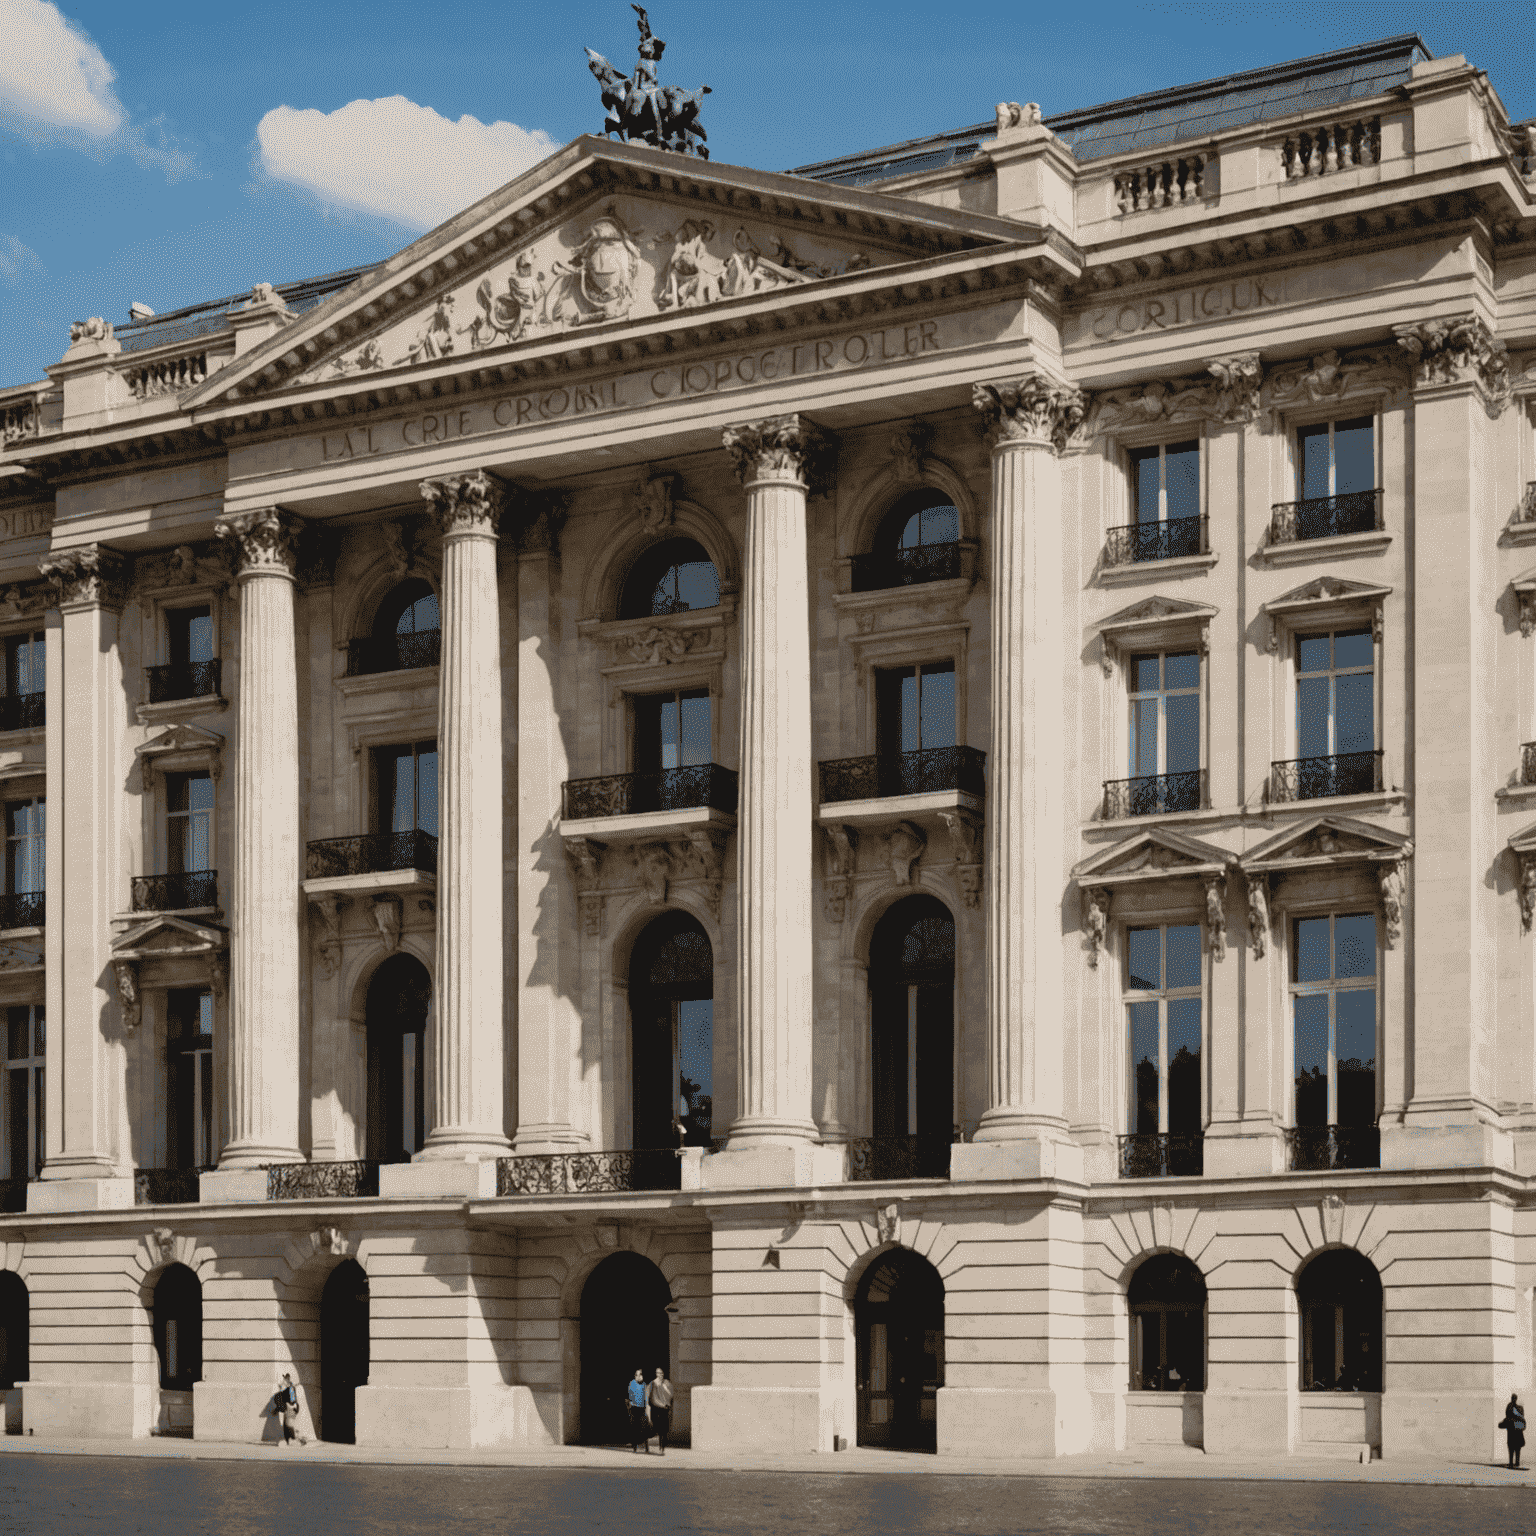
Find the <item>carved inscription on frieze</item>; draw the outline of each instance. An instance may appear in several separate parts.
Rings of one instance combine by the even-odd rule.
[[[1285,280],[1279,276],[1265,276],[1229,281],[1124,301],[1084,311],[1074,327],[1076,341],[1107,341],[1146,332],[1154,332],[1274,307],[1286,302]]]

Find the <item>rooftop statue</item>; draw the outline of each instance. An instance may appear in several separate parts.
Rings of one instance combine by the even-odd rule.
[[[621,74],[605,57],[587,48],[590,69],[599,82],[607,114],[603,129],[604,135],[648,143],[656,147],[708,159],[708,151],[703,142],[707,136],[699,120],[702,98],[711,88],[706,85],[693,92],[659,84],[656,67],[666,45],[652,33],[645,9],[635,4],[640,35],[637,63],[632,77]]]

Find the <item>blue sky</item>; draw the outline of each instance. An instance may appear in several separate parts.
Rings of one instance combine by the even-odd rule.
[[[626,0],[589,0],[579,8],[514,0],[441,0],[433,7],[387,0],[270,0],[256,7],[187,0],[0,0],[0,384],[33,381],[64,351],[70,321],[96,314],[122,324],[133,300],[158,310],[380,259],[580,133],[600,129],[602,112],[581,48],[589,45],[629,70],[637,34]],[[714,88],[704,117],[714,158],[773,170],[984,120],[997,100],[1038,100],[1048,114],[1416,29],[1436,55],[1459,52],[1488,72],[1514,120],[1536,115],[1536,11],[1524,0],[1438,0],[1423,4],[1349,0],[1229,3],[1064,4],[808,0],[726,8],[655,0],[651,22],[667,43],[662,80]]]

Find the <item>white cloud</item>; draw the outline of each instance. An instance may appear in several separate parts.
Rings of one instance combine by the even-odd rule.
[[[16,127],[31,137],[51,137],[50,129],[66,137],[81,135],[94,140],[106,139],[123,127],[128,116],[111,88],[116,73],[94,42],[84,33],[74,28],[48,0],[0,0],[0,106],[0,123]]]
[[[0,283],[13,284],[25,273],[43,271],[42,263],[34,251],[12,235],[0,233]]]
[[[557,145],[546,133],[503,121],[486,124],[467,114],[455,122],[398,95],[376,100],[355,100],[331,113],[281,106],[266,113],[257,126],[260,166],[269,177],[298,186],[323,203],[379,216],[422,231],[451,217],[545,158]]]

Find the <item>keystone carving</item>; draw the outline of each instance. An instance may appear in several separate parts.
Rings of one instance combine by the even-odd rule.
[[[926,846],[926,836],[916,824],[906,821],[898,824],[886,837],[886,860],[898,885],[915,885],[917,881],[917,865]]]
[[[921,421],[908,424],[893,435],[890,444],[892,474],[900,485],[918,485],[923,479],[923,462],[934,435],[933,427]]]
[[[1028,374],[1009,381],[973,384],[972,405],[980,412],[990,443],[994,448],[1005,443],[1033,443],[1051,446],[1060,454],[1071,436],[1083,423],[1087,403],[1083,392],[1037,374]]]
[[[974,909],[980,907],[982,894],[982,817],[964,807],[937,813],[948,829],[955,866],[955,877],[966,907]]]
[[[310,909],[320,921],[316,947],[323,976],[328,979],[335,976],[340,966],[342,953],[341,914],[345,901],[333,894],[323,894],[311,898]]]
[[[648,534],[658,536],[674,524],[674,489],[678,477],[670,474],[652,475],[647,470],[642,472],[637,488],[635,500],[636,515]]]
[[[1343,1227],[1346,1205],[1344,1197],[1336,1192],[1322,1197],[1319,1203],[1319,1210],[1322,1224],[1324,1243],[1332,1245],[1340,1244],[1343,1239]]]
[[[1265,957],[1270,921],[1268,881],[1267,875],[1257,875],[1247,878],[1248,921],[1249,932],[1254,958],[1259,959]]]
[[[899,1205],[894,1201],[882,1207],[877,1207],[876,1214],[877,1233],[880,1243],[899,1243],[901,1239],[902,1223]]]
[[[170,556],[167,577],[168,584],[179,586],[192,585],[197,581],[196,552],[192,545],[182,545],[176,547]]]
[[[636,852],[636,862],[641,882],[649,899],[656,905],[665,905],[670,882],[673,872],[671,851],[665,842],[656,842],[640,846]]]
[[[463,475],[420,481],[419,489],[443,537],[464,536],[497,536],[507,489],[498,478],[481,469]]]
[[[1399,345],[1412,359],[1416,387],[1472,381],[1477,384],[1490,414],[1498,416],[1510,398],[1509,356],[1505,344],[1497,339],[1480,317],[1470,314],[1447,319],[1421,321],[1392,327]]]
[[[268,507],[249,512],[220,517],[215,524],[216,536],[226,541],[235,561],[237,575],[242,578],[255,575],[295,575],[298,563],[298,538],[304,526],[300,519],[276,507]]]
[[[323,1248],[334,1256],[344,1256],[350,1247],[340,1228],[333,1226],[327,1226],[315,1230],[314,1239],[316,1248]]]
[[[93,545],[44,557],[38,564],[39,571],[52,585],[56,605],[95,604],[110,608],[120,608],[126,601],[129,571],[128,562],[117,552],[101,545]]]
[[[402,902],[400,897],[386,894],[373,896],[372,914],[375,926],[386,953],[391,954],[398,949],[401,937],[402,913]]]
[[[1084,925],[1088,939],[1088,961],[1090,968],[1097,969],[1100,955],[1107,945],[1108,927],[1112,893],[1109,887],[1088,888],[1084,893]]]
[[[1210,933],[1211,953],[1215,961],[1225,960],[1226,954],[1225,877],[1218,875],[1207,876],[1204,882],[1207,925]]]
[[[137,1029],[141,1020],[141,997],[139,981],[139,968],[137,962],[124,959],[115,959],[111,962],[125,1030],[131,1032]]]
[[[856,866],[858,838],[857,829],[848,825],[830,824],[823,828],[825,834],[827,914],[830,920],[839,923],[845,920]]]
[[[416,555],[414,533],[414,528],[399,520],[387,520],[380,525],[380,531],[384,540],[387,560],[391,573],[397,581],[408,577],[414,568]]]

